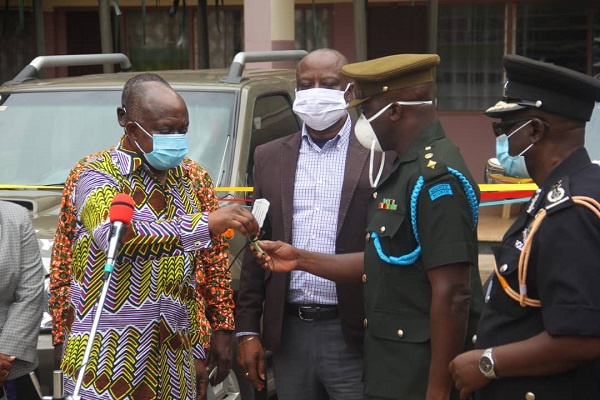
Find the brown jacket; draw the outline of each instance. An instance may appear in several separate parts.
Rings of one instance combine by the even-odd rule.
[[[264,239],[279,240],[290,243],[292,227],[294,180],[302,134],[299,132],[293,135],[272,141],[256,148],[254,159],[254,198],[267,198],[271,203],[264,225],[265,234]],[[289,285],[289,274],[274,274],[259,267],[247,250],[245,255],[241,271],[239,292],[236,307],[236,332],[261,332],[263,347],[275,352],[280,348],[284,311]],[[360,145],[353,133],[350,137],[338,219],[336,253],[363,252],[365,243],[366,209],[372,190],[369,183],[369,151]],[[362,283],[354,284],[337,284],[338,303],[344,338],[349,351],[362,352],[364,310]],[[393,156],[387,153],[385,174],[389,172]],[[378,171],[380,155],[378,153],[373,168]],[[261,315],[263,322],[261,330]]]

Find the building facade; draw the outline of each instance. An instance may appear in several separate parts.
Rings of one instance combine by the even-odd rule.
[[[489,119],[482,116],[482,111],[496,101],[502,93],[503,71],[501,60],[504,54],[518,54],[568,67],[594,76],[600,73],[600,0],[484,0],[394,1],[362,0],[365,6],[366,52],[368,59],[398,53],[424,53],[429,51],[430,33],[428,22],[432,7],[436,7],[437,19],[434,42],[442,61],[437,71],[437,101],[440,117],[450,136],[460,147],[476,179],[482,182],[484,162],[494,155],[495,147]],[[247,49],[247,43],[259,29],[277,19],[277,15],[267,17],[260,7],[282,0],[232,0],[211,2],[206,9],[206,27],[208,51],[203,53],[201,36],[202,14],[197,2],[189,1],[175,9],[173,0],[157,0],[149,2],[119,0],[110,2],[110,29],[113,51],[127,53],[137,71],[186,68],[197,69],[203,54],[208,54],[210,68],[228,67],[235,53]],[[0,15],[0,80],[7,81],[38,54],[101,53],[101,33],[97,0],[43,0],[16,1],[8,0]],[[356,60],[355,37],[355,4],[350,0],[286,0],[293,8],[293,40],[279,42],[279,46],[310,50],[321,47],[329,47],[341,51],[352,61]],[[47,76],[62,76],[103,71],[101,66],[63,68],[46,72]]]

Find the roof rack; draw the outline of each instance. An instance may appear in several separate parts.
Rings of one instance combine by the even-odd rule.
[[[122,53],[107,53],[105,54],[88,54],[66,55],[61,55],[39,56],[35,58],[16,75],[12,80],[5,82],[5,85],[17,84],[25,81],[39,78],[39,72],[44,68],[83,65],[114,64],[119,63],[121,66],[121,71],[131,71],[132,65],[128,57]]]
[[[276,51],[264,51],[244,52],[240,52],[236,54],[231,65],[227,76],[220,79],[220,82],[225,83],[240,83],[244,78],[242,74],[246,63],[255,62],[263,62],[280,61],[297,60],[302,58],[309,53],[304,50],[280,50]]]

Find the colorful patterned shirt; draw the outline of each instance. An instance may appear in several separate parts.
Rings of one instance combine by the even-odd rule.
[[[52,328],[53,346],[64,342],[73,318],[73,308],[69,302],[71,275],[70,271],[73,241],[76,225],[75,207],[71,200],[73,191],[85,164],[97,157],[101,152],[88,156],[81,160],[72,168],[64,185],[60,212],[51,255],[50,280],[50,298],[49,303],[53,323]],[[213,330],[234,330],[234,319],[233,315],[234,305],[230,274],[228,270],[228,243],[221,238],[215,238],[210,249],[198,253],[196,265],[196,285],[198,300],[198,319],[202,343],[207,350],[210,346],[210,338]],[[189,158],[184,158],[183,163],[185,172],[190,180],[202,206],[202,211],[213,211],[219,207],[218,200],[215,195],[211,178],[207,171]]]
[[[65,373],[65,390],[73,392],[94,316],[102,287],[110,222],[107,217],[112,199],[118,193],[129,194],[134,199],[135,209],[133,219],[126,233],[111,281],[80,394],[85,399],[150,399],[195,399],[195,373],[193,360],[205,358],[201,335],[197,324],[198,306],[195,276],[196,264],[212,243],[207,223],[207,214],[187,173],[185,163],[168,171],[165,184],[161,185],[136,153],[126,148],[124,141],[115,149],[103,152],[85,165],[71,199],[76,208],[76,224],[71,269],[70,302],[75,311],[73,324],[67,341],[61,368]]]

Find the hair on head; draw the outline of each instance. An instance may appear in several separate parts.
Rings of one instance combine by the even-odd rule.
[[[157,74],[153,73],[143,73],[134,76],[125,83],[122,94],[122,105],[128,115],[136,115],[139,109],[140,100],[145,96],[147,89],[145,83],[152,82],[156,82],[165,86],[171,88],[168,82],[163,78]]]

